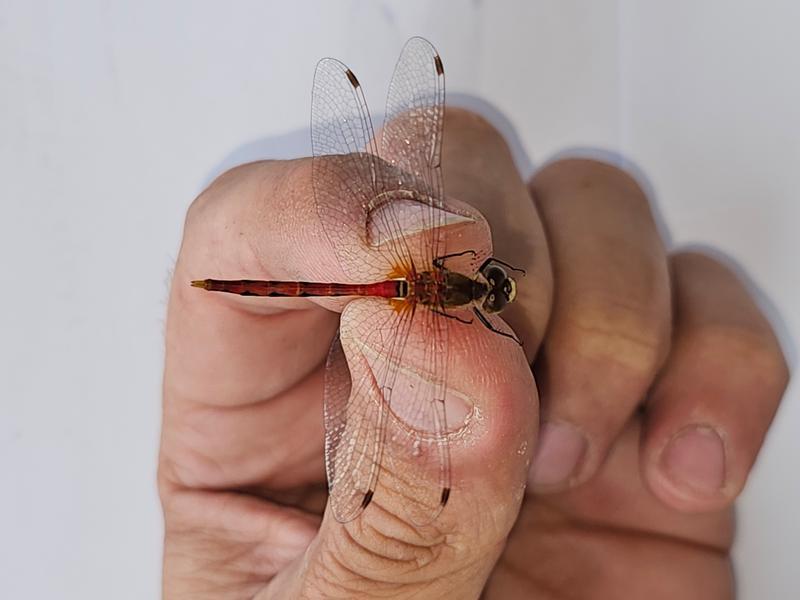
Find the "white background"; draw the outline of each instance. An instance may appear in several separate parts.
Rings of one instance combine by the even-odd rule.
[[[376,2],[176,2],[46,1],[0,0],[0,526],[0,589],[6,598],[154,598],[159,594],[161,522],[154,482],[158,436],[163,323],[168,281],[187,204],[220,169],[245,160],[306,154],[311,78],[316,59],[330,54],[343,59],[355,70],[379,113],[392,65],[405,39],[419,33],[437,44],[448,72],[448,91],[478,96],[494,106],[495,117],[505,130],[516,129],[521,168],[527,171],[565,149],[600,148],[627,156],[645,173],[675,243],[706,242],[729,254],[750,273],[794,363],[798,354],[790,338],[800,335],[800,276],[797,268],[800,176],[800,5],[796,2],[682,1]],[[790,390],[741,503],[736,559],[742,599],[800,598],[796,561],[800,553],[800,486],[795,465],[800,454],[798,384]]]

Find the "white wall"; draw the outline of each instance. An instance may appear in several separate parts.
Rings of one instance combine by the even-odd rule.
[[[177,250],[183,213],[195,194],[221,169],[246,159],[306,154],[311,75],[317,58],[330,54],[346,60],[358,74],[378,110],[397,53],[408,36],[421,33],[437,44],[448,71],[448,90],[456,103],[475,103],[455,92],[482,97],[506,116],[505,129],[517,128],[521,167],[528,170],[559,151],[587,146],[622,152],[647,174],[675,242],[706,241],[733,255],[773,302],[786,342],[800,334],[796,188],[800,155],[799,5],[792,2],[640,2],[631,0],[499,2],[238,2],[223,10],[218,2],[5,1],[0,4],[0,276],[4,290],[0,305],[0,581],[8,598],[106,598],[150,598],[158,594],[161,526],[154,481],[158,435],[163,322],[169,272]],[[736,559],[742,599],[798,597],[795,560],[800,553],[800,526],[793,513],[800,504],[800,486],[793,463],[800,453],[798,385],[789,394],[742,503]]]
[[[798,227],[800,223],[800,38],[795,25],[800,21],[800,3],[784,1],[754,2],[713,0],[659,3],[625,0],[620,4],[623,150],[633,156],[650,178],[676,243],[706,242],[732,255],[773,302],[764,304],[781,330],[792,364],[797,364],[797,341],[800,337],[800,269],[798,265]],[[800,523],[795,515],[800,504],[800,484],[796,464],[800,451],[797,430],[800,419],[800,388],[796,380],[787,395],[741,503],[736,559],[738,584],[742,599],[800,598],[796,569],[800,548]]]

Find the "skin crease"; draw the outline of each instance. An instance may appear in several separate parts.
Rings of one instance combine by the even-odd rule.
[[[480,210],[492,227],[495,256],[528,271],[519,282],[519,299],[503,316],[525,343],[523,351],[478,325],[454,325],[451,374],[481,415],[453,441],[453,497],[436,523],[419,529],[402,522],[395,498],[403,495],[390,473],[361,518],[343,527],[323,513],[326,497],[322,445],[322,386],[324,361],[340,317],[325,302],[231,297],[190,288],[188,280],[207,277],[343,280],[344,276],[318,223],[310,195],[308,161],[254,163],[227,172],[196,200],[188,214],[169,305],[159,486],[165,517],[164,598],[646,598],[719,599],[732,597],[733,502],[741,490],[787,384],[788,370],[771,328],[736,275],[714,259],[694,253],[667,254],[657,233],[644,195],[632,179],[617,169],[589,161],[568,160],[546,166],[525,186],[500,135],[479,116],[448,109],[444,153],[446,193]],[[664,448],[677,432],[695,424],[716,431],[725,443],[725,484],[718,490],[699,492],[676,483],[662,468]],[[539,422],[564,421],[583,433],[588,445],[572,479],[540,487],[527,467],[536,452]],[[453,234],[455,244],[486,244],[480,225]]]

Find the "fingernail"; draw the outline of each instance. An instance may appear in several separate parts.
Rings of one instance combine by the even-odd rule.
[[[663,470],[667,476],[676,486],[690,492],[698,492],[705,495],[712,494],[721,489],[725,482],[725,459],[723,443],[719,435],[713,428],[706,426],[689,426],[675,434],[663,452],[661,460]]]
[[[531,469],[532,482],[536,485],[547,486],[559,484],[567,481],[575,472],[587,449],[587,442],[585,438],[576,428],[564,423],[547,423],[541,428],[536,454]]]
[[[392,201],[381,204],[369,213],[367,225],[368,239],[371,245],[378,246],[395,241],[400,235],[407,236],[422,232],[432,227],[440,227],[458,224],[475,222],[472,217],[442,208],[431,209],[430,205],[415,200],[398,197]],[[408,192],[396,192],[399,194]]]
[[[380,381],[389,369],[396,369],[391,377],[390,398],[390,408],[395,417],[408,426],[419,431],[434,433],[441,433],[441,428],[448,432],[454,432],[463,428],[471,419],[475,410],[475,404],[471,396],[457,390],[452,386],[445,389],[437,382],[437,373],[432,372],[432,364],[419,365],[412,361],[423,357],[411,356],[408,363],[402,366],[390,365],[385,358],[391,350],[388,346],[392,341],[385,341],[377,336],[371,336],[369,343],[359,343],[360,350],[368,359],[368,365],[372,372],[371,377]],[[409,346],[418,348],[421,343],[420,331],[416,330],[410,333]],[[444,393],[444,414],[439,414],[435,407],[441,393]],[[351,333],[347,329],[343,331],[343,337],[349,337]],[[366,385],[362,393],[369,392]]]

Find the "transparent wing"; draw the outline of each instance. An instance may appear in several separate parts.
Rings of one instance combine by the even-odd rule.
[[[400,172],[407,174],[403,185],[418,192],[418,200],[429,207],[425,219],[424,235],[420,237],[421,253],[425,258],[426,266],[430,266],[434,258],[447,254],[440,228],[445,223],[442,211],[444,195],[441,164],[445,98],[444,71],[441,59],[432,44],[423,38],[413,37],[406,43],[398,60],[388,91],[385,122],[382,132],[380,149],[381,157]]]
[[[407,42],[400,55],[388,90],[385,120],[381,136],[380,154],[383,159],[403,175],[402,185],[415,192],[416,199],[424,207],[420,214],[422,224],[418,238],[420,262],[425,269],[431,269],[435,258],[447,254],[446,241],[442,231],[446,218],[441,160],[444,122],[445,85],[443,64],[434,46],[424,38],[414,37]],[[414,383],[415,374],[401,371],[400,381],[406,380],[407,385],[395,385],[391,412],[400,418],[392,422],[391,432],[393,452],[386,456],[387,472],[404,473],[404,466],[413,465],[415,475],[405,481],[407,512],[417,524],[427,523],[437,516],[447,501],[450,491],[450,463],[445,405],[447,387],[448,319],[424,308],[407,344],[406,356],[423,359],[417,366],[417,374],[422,373],[424,381]]]
[[[370,501],[376,484],[380,457],[376,455],[381,450],[382,433],[385,429],[385,413],[383,402],[377,397],[378,389],[368,389],[369,398],[362,397],[360,412],[356,412],[356,406],[348,406],[352,386],[350,374],[338,335],[332,344],[325,375],[324,421],[325,429],[325,459],[331,508],[336,519],[341,522],[347,522],[357,517]]]
[[[357,299],[348,304],[343,314],[340,336],[335,340],[330,353],[326,372],[324,405],[325,453],[331,507],[335,518],[342,523],[356,518],[371,501],[376,488],[386,443],[386,427],[394,382],[414,315],[411,308],[399,312],[385,302],[375,299]]]
[[[440,163],[444,87],[441,62],[428,42],[416,38],[405,45],[390,87],[386,129],[382,135],[380,159],[361,84],[343,63],[329,58],[319,62],[315,75],[312,102],[313,184],[318,214],[345,273],[355,280],[365,282],[393,276],[411,277],[419,270],[430,270],[434,258],[445,253],[438,229],[444,222]],[[447,445],[445,408],[448,320],[410,300],[392,305],[378,299],[360,299],[350,302],[343,313],[339,340],[332,345],[326,377],[325,405],[326,455],[331,507],[338,521],[351,521],[372,501],[379,475],[404,499],[410,518],[419,523],[433,520],[446,502],[450,487],[449,450]]]
[[[317,64],[312,93],[312,181],[318,213],[324,229],[333,246],[344,272],[355,281],[361,282],[385,278],[391,273],[411,268],[411,254],[394,211],[379,210],[381,206],[393,202],[394,196],[388,192],[397,189],[397,177],[392,168],[379,158],[372,124],[362,88],[354,74],[340,61],[326,57]]]
[[[445,407],[447,373],[449,320],[427,309],[422,309],[412,325],[406,345],[403,364],[394,380],[390,416],[389,414],[387,451],[384,460],[386,476],[397,479],[394,489],[404,490],[399,497],[404,512],[416,525],[425,525],[437,517],[448,501],[451,487],[450,457],[447,433],[447,417]]]
[[[331,507],[335,518],[343,523],[355,519],[373,499],[380,475],[382,487],[395,493],[393,500],[414,523],[422,525],[434,519],[446,503],[450,492],[450,463],[446,432],[445,396],[448,320],[424,308],[415,311],[410,304],[400,312],[376,299],[359,299],[350,303],[343,314],[342,329],[331,350],[326,375],[324,412],[326,436],[325,451]]]

